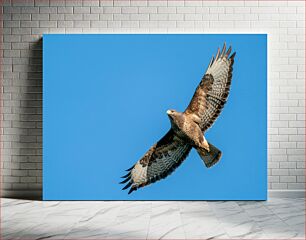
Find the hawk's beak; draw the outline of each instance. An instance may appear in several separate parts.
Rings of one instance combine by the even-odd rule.
[[[171,111],[169,110],[167,110],[167,114],[170,115],[171,115]]]

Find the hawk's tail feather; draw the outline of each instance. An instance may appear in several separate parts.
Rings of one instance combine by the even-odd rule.
[[[129,171],[133,169],[134,167],[134,165],[128,169],[124,170],[126,171]]]
[[[197,151],[204,163],[207,168],[209,168],[216,164],[220,159],[222,155],[222,153],[220,150],[210,143],[207,144],[209,144],[210,152],[203,148],[196,148]]]
[[[130,187],[131,186],[133,182],[131,180],[126,186],[121,189],[124,190]]]
[[[132,179],[131,178],[131,171],[134,167],[135,166],[134,164],[131,168],[127,169],[128,173],[120,178],[125,178],[124,180],[119,183],[121,184],[125,184],[123,183],[129,182],[121,189],[124,190],[125,190],[129,188],[130,186],[131,188],[129,190],[128,194],[132,193],[132,192],[137,190],[137,187],[132,185],[134,183]]]
[[[137,190],[137,187],[131,187],[128,193],[128,194],[132,193],[132,192]]]
[[[122,178],[126,178],[130,176],[130,171],[129,173],[121,177]]]
[[[128,182],[131,178],[131,176],[129,176],[124,180],[119,183],[122,184]]]

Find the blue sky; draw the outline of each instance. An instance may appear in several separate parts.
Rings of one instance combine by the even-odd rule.
[[[133,34],[66,35],[43,35],[43,199],[48,200],[241,200],[258,200],[266,199],[267,183],[267,36],[263,34]],[[204,165],[194,149],[185,162],[171,175],[165,179],[128,195],[118,183],[125,170],[134,164],[147,151],[149,147],[162,137],[171,126],[166,114],[167,108],[182,111],[186,108],[213,55],[224,42],[231,46],[236,53],[231,91],[227,102],[220,116],[212,127],[206,134],[206,138],[223,152],[222,158],[218,164],[208,170]]]

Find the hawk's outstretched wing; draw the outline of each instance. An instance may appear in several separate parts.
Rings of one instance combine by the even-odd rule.
[[[127,170],[128,174],[122,177],[126,179],[120,183],[127,183],[123,190],[130,187],[129,194],[133,191],[150,184],[155,182],[166,177],[172,173],[185,159],[191,150],[191,146],[187,145],[178,138],[176,136],[173,132],[173,130],[169,130],[167,134],[149,149],[146,153],[134,166]]]
[[[211,61],[206,72],[197,88],[189,105],[185,111],[186,115],[187,114],[193,115],[198,122],[200,127],[203,132],[207,130],[214,122],[219,115],[225,103],[226,103],[230,88],[232,76],[233,66],[235,54],[234,52],[230,57],[231,47],[226,51],[226,45],[224,44],[222,51],[218,50],[216,57],[212,57]]]

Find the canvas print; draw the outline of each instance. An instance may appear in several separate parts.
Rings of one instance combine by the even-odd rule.
[[[209,128],[210,128],[220,113],[227,99],[229,93],[231,82],[235,53],[231,54],[231,46],[227,51],[225,43],[221,53],[219,48],[216,56],[211,59],[207,70],[195,92],[190,103],[184,112],[178,112],[175,110],[168,110],[167,113],[171,123],[171,128],[164,137],[151,147],[146,153],[134,166],[127,170],[129,173],[122,178],[126,178],[121,183],[129,182],[122,190],[130,187],[129,194],[141,187],[143,187],[168,176],[185,160],[192,148],[196,150],[207,168],[209,168],[218,162],[222,155],[219,149],[207,141],[203,134]]]
[[[99,34],[83,35],[45,34],[43,41],[43,200],[265,200],[267,195],[267,35],[263,34]]]

